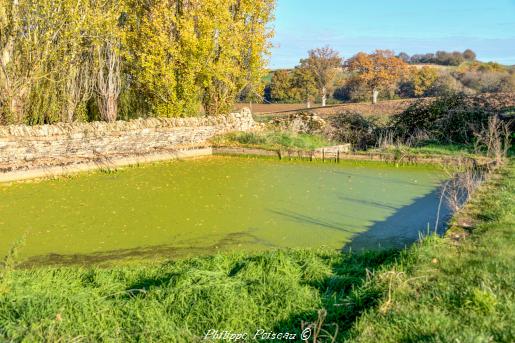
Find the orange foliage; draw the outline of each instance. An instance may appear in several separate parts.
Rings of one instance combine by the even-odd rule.
[[[359,53],[347,61],[346,66],[349,71],[355,73],[355,77],[358,81],[367,85],[370,89],[378,91],[392,87],[403,77],[408,73],[408,65],[401,59],[395,56],[393,52],[388,50],[376,50],[374,54],[369,54],[362,52]]]

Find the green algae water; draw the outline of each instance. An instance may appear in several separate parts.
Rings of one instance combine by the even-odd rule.
[[[171,258],[207,254],[223,250],[239,250],[246,251],[279,248],[330,247],[337,249],[348,248],[355,250],[406,245],[416,240],[421,232],[434,231],[439,201],[439,189],[445,175],[437,168],[416,166],[396,167],[384,164],[356,162],[329,163],[297,161],[289,162],[269,159],[234,157],[210,157],[201,159],[170,162],[122,169],[114,172],[97,172],[44,181],[0,185],[0,255],[5,255],[15,242],[22,240],[19,250],[20,259],[32,263],[95,263],[123,259]],[[444,208],[439,215],[444,219],[446,212]]]

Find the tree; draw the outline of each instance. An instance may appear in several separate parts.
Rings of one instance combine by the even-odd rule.
[[[397,57],[395,57],[392,51],[384,50],[377,50],[372,54],[367,54],[363,52],[359,53],[347,61],[346,68],[355,75],[353,76],[358,83],[366,85],[372,92],[373,104],[377,103],[379,92],[387,90],[396,85],[399,81],[407,72],[407,64]]]
[[[398,54],[397,57],[402,60],[406,63],[409,63],[411,57],[406,53],[404,52],[402,52]]]
[[[28,109],[29,101],[34,84],[44,76],[44,66],[50,51],[50,27],[45,17],[41,14],[45,8],[44,4],[33,3],[21,0],[0,0],[0,103],[1,107],[0,114],[4,121],[19,123],[25,119],[25,114]]]
[[[318,85],[313,74],[311,70],[303,66],[298,66],[294,69],[291,81],[292,91],[292,97],[297,100],[306,102],[306,106],[308,109],[311,105],[311,102],[315,101],[318,92]]]
[[[130,9],[125,30],[126,57],[129,74],[133,75],[133,87],[146,98],[146,103],[152,113],[158,116],[184,116],[197,114],[202,106],[207,114],[221,114],[230,110],[237,95],[243,92],[250,94],[261,93],[263,85],[261,81],[265,71],[265,57],[270,47],[268,41],[272,33],[267,26],[272,17],[274,2],[270,0],[219,0],[197,1],[171,0],[150,0],[143,3],[138,0],[128,0]]]
[[[468,61],[475,61],[476,59],[476,53],[470,49],[466,49],[462,54],[464,59]]]
[[[308,58],[301,60],[300,65],[305,70],[310,72],[317,85],[322,101],[322,106],[326,106],[327,95],[332,87],[334,79],[339,69],[342,65],[343,60],[339,55],[339,53],[329,47],[325,47],[312,50],[309,51]]]
[[[437,69],[432,67],[425,66],[420,69],[412,71],[412,75],[413,93],[417,97],[426,95],[427,91],[432,87],[438,78],[438,73]]]
[[[268,24],[272,18],[275,0],[60,0],[0,0],[0,123],[10,122],[35,124],[92,119],[115,120],[121,111],[126,118],[135,114],[142,116],[179,116],[198,115],[203,108],[207,114],[222,114],[230,110],[237,96],[244,93],[251,97],[261,93],[271,30]]]
[[[287,101],[292,99],[292,87],[291,78],[290,74],[288,70],[278,70],[273,73],[270,85],[270,97],[272,101],[278,102],[282,102]]]

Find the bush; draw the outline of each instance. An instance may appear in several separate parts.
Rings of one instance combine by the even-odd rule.
[[[511,92],[515,91],[515,75],[511,75],[507,73],[493,72],[467,72],[462,74],[458,75],[458,78],[463,85],[468,88],[473,89],[479,92],[489,93],[502,92]]]
[[[402,113],[392,117],[390,123],[399,138],[406,140],[418,135],[422,132],[429,137],[444,143],[459,143],[468,144],[473,143],[474,137],[474,133],[479,131],[488,125],[488,118],[498,111],[488,104],[462,94],[451,94],[438,98],[433,101],[422,100],[415,103]]]
[[[382,126],[380,123],[379,118],[374,116],[367,117],[359,113],[342,113],[331,118],[331,131],[329,134],[333,140],[342,142],[351,143],[354,148],[361,149],[365,149],[372,146],[376,146]]]
[[[456,93],[457,92],[461,92],[465,90],[462,84],[452,76],[446,72],[442,72],[438,77],[431,87],[425,92],[424,96],[443,96]]]

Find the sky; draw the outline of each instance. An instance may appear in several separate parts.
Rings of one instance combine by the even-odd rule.
[[[277,0],[274,27],[275,33],[269,67],[273,69],[294,67],[306,55],[308,50],[328,45],[339,51],[344,58],[348,58],[360,51],[371,52],[377,49],[388,49],[409,54],[433,52],[438,50],[455,51],[462,51],[468,48],[474,50],[481,61],[495,61],[505,64],[515,64],[515,0],[346,0]]]

